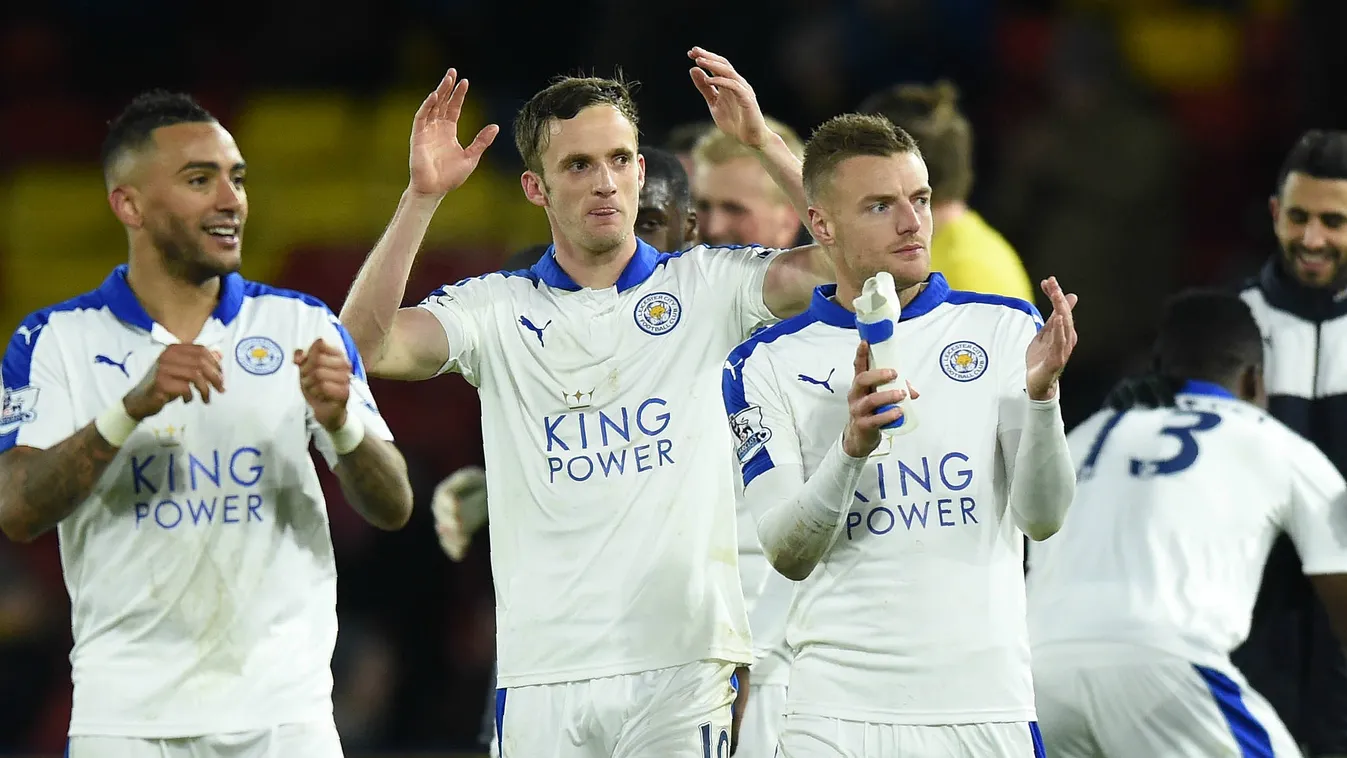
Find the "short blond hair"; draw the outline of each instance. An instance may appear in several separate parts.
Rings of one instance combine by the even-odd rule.
[[[756,158],[756,153],[733,136],[713,127],[708,130],[697,140],[692,150],[692,158],[696,166],[713,166],[720,165],[739,158]],[[792,154],[803,161],[804,143],[797,133],[790,127],[768,115],[765,119],[768,129],[782,138]],[[788,194],[771,181],[770,192],[783,204],[790,204],[791,200]]]

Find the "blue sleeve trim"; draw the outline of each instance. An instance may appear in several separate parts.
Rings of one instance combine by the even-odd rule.
[[[13,393],[28,387],[31,381],[32,359],[37,344],[48,328],[50,317],[56,313],[84,310],[99,310],[108,306],[102,292],[94,291],[30,314],[17,328],[9,343],[0,366],[0,384],[4,385],[0,400],[0,430],[13,429],[0,435],[0,452],[8,451],[16,445],[19,430],[21,426],[23,409],[10,406]]]
[[[352,367],[352,374],[361,381],[368,382],[365,368],[357,347],[348,330],[334,317],[334,324],[342,340],[346,350],[348,359]]]
[[[722,393],[725,409],[734,434],[737,448],[745,448],[753,444],[741,433],[751,430],[747,426],[741,431],[736,425],[747,425],[748,419],[735,419],[753,406],[747,399],[743,376],[748,361],[759,346],[771,343],[780,338],[800,331],[818,320],[810,310],[758,332],[734,349],[727,359],[722,372]],[[764,441],[761,448],[746,460],[739,455],[745,486],[775,466]]]

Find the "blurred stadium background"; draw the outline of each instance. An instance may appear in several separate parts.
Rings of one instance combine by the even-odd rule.
[[[94,287],[125,255],[125,238],[107,207],[96,159],[105,124],[135,92],[155,86],[191,91],[232,130],[250,166],[244,275],[317,294],[335,308],[405,187],[407,134],[413,112],[450,64],[473,82],[465,132],[494,121],[507,128],[472,179],[442,205],[409,288],[412,302],[443,282],[494,270],[514,250],[547,241],[546,219],[522,197],[508,125],[521,101],[558,73],[623,71],[638,82],[644,141],[658,144],[671,127],[706,117],[683,52],[694,43],[727,55],[755,86],[765,110],[803,133],[887,83],[951,78],[975,127],[977,178],[971,203],[1012,241],[1035,280],[1052,273],[1082,298],[1077,320],[1082,340],[1065,385],[1069,425],[1097,404],[1120,372],[1137,366],[1157,303],[1181,284],[1231,282],[1252,272],[1274,249],[1266,203],[1280,158],[1301,129],[1344,126],[1347,6],[1342,0],[796,0],[679,0],[647,5],[621,0],[509,3],[468,0],[247,0],[221,5],[159,0],[41,0],[0,9],[0,330],[9,333],[32,310]],[[339,562],[341,634],[334,662],[337,718],[349,756],[472,754],[479,729],[493,653],[493,603],[485,535],[463,564],[450,564],[436,544],[427,502],[435,482],[461,465],[481,460],[477,397],[463,381],[451,377],[418,384],[374,383],[379,400],[412,466],[418,510],[406,531],[382,535],[365,526],[326,479]],[[63,750],[70,698],[68,605],[52,534],[30,546],[0,544],[0,755],[57,755]]]

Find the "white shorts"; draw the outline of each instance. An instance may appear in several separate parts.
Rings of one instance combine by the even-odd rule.
[[[786,685],[755,685],[750,682],[749,698],[744,717],[741,723],[738,745],[734,758],[774,758],[786,709],[788,689]]]
[[[65,758],[344,758],[337,730],[331,722],[315,723],[280,725],[267,730],[176,739],[152,739],[100,736],[71,736]]]
[[[1035,658],[1033,670],[1038,714],[1046,747],[1053,758],[1089,758],[1108,756],[1172,756],[1176,758],[1223,755],[1300,758],[1300,750],[1275,712],[1259,694],[1251,689],[1232,665],[1224,671],[1193,665],[1178,658],[1159,655],[1144,663],[1103,663],[1080,666],[1078,656]]]
[[[718,661],[701,661],[667,669],[574,682],[513,688],[498,692],[496,718],[500,758],[707,758],[730,758],[731,706],[736,695],[731,683],[735,665]]]
[[[868,723],[797,714],[785,717],[779,745],[778,758],[1045,758],[1037,724],[1030,722],[951,725],[917,725]]]

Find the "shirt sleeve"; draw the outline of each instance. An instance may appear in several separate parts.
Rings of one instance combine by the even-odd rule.
[[[436,374],[459,373],[473,386],[480,386],[481,374],[481,348],[483,329],[491,307],[490,289],[492,280],[503,280],[503,276],[498,274],[464,280],[452,285],[445,285],[433,291],[418,306],[434,315],[444,330],[448,346],[449,358]]]
[[[60,353],[59,339],[51,330],[44,316],[31,316],[20,325],[10,341],[0,367],[0,454],[18,445],[42,449],[50,448],[76,433],[72,395]]]
[[[342,346],[351,365],[350,394],[347,403],[347,413],[361,420],[368,435],[387,441],[395,439],[381,414],[369,385],[362,359],[351,335],[330,311],[325,311],[325,322],[319,328],[319,337],[329,344]],[[309,423],[315,444],[329,466],[334,467],[339,460],[328,434],[309,413]]]
[[[698,256],[698,265],[709,285],[727,295],[731,321],[737,335],[742,338],[761,326],[774,323],[779,320],[769,309],[764,300],[764,288],[768,271],[772,263],[784,250],[757,246],[739,247],[715,247],[697,246],[685,254]]]
[[[1028,398],[1025,377],[1025,351],[1044,322],[1035,307],[1024,302],[1026,316],[1016,312],[1003,321],[997,336],[1000,389],[998,403],[998,438],[1009,482],[1008,509],[1018,528],[1033,540],[1045,539],[1059,529],[1074,497],[1075,475],[1060,409],[1060,386],[1055,397],[1047,401],[1036,401]]]
[[[1298,437],[1292,439],[1291,454],[1285,457],[1291,480],[1291,506],[1287,520],[1283,527],[1289,534],[1301,559],[1303,570],[1306,575],[1347,573],[1347,484],[1336,468],[1313,444]]]
[[[795,421],[772,373],[770,361],[762,356],[739,358],[737,350],[723,371],[723,395],[745,482],[744,496],[755,517],[760,542],[772,566],[792,578],[810,573],[835,541],[845,521],[865,460],[848,457],[841,449],[842,430],[838,429],[837,440],[814,472],[806,480]],[[788,563],[792,571],[780,568]]]

